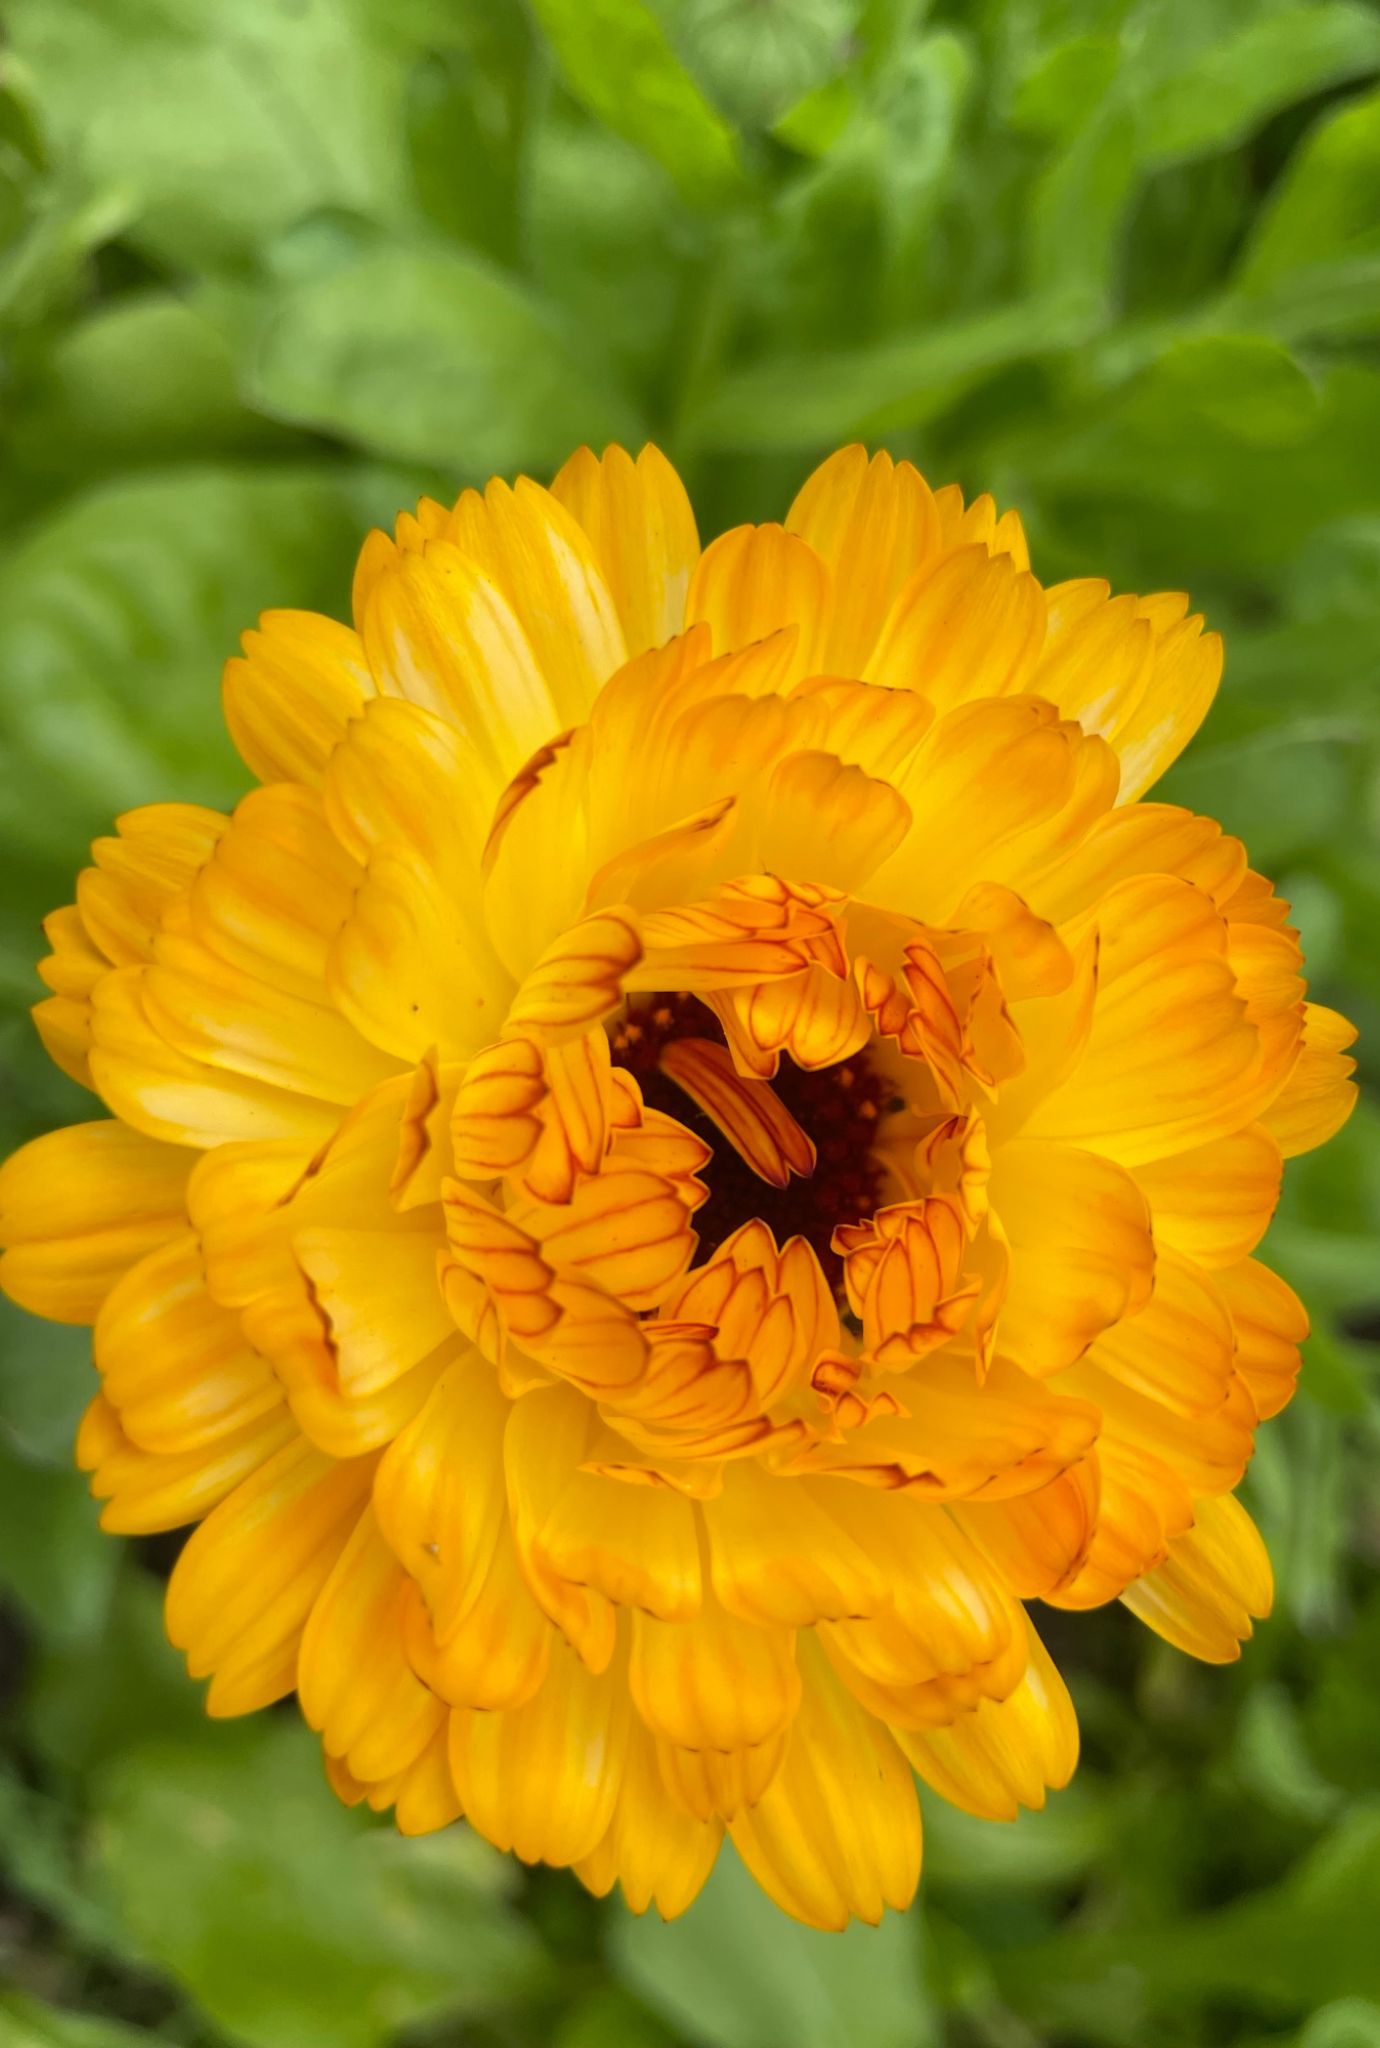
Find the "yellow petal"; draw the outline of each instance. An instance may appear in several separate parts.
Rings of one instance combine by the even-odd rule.
[[[1309,1319],[1302,1303],[1283,1279],[1257,1260],[1250,1259],[1214,1275],[1215,1284],[1230,1313],[1236,1346],[1236,1366],[1249,1387],[1262,1421],[1280,1412],[1292,1397],[1301,1362],[1299,1346],[1309,1333]]]
[[[935,716],[929,701],[911,692],[842,677],[827,675],[802,679],[792,690],[793,697],[806,699],[824,721],[818,737],[832,754],[874,776],[890,779],[909,761]]]
[[[1054,1585],[1041,1595],[1056,1607],[1079,1610],[1100,1606],[1120,1595],[1129,1584],[1164,1561],[1172,1539],[1192,1526],[1194,1499],[1184,1479],[1156,1453],[1119,1436],[1113,1419],[1087,1462],[1097,1473],[1096,1523],[1087,1550],[1075,1574],[1066,1582]]]
[[[1187,882],[1164,876],[1121,883],[1106,899],[1098,915],[1101,935],[1097,996],[1089,1039],[1074,1072],[1035,1110],[1025,1132],[1084,1146],[1134,1167],[1198,1147],[1248,1124],[1277,1086],[1264,1062],[1261,1033],[1249,1019],[1227,951],[1227,928],[1208,896]]]
[[[517,1036],[480,1050],[468,1064],[456,1098],[451,1134],[454,1173],[463,1179],[490,1180],[516,1171],[533,1153],[544,1129],[539,1110],[548,1091],[542,1051],[532,1040]]]
[[[89,1052],[91,1041],[91,1011],[89,1001],[54,995],[33,1005],[30,1013],[45,1051],[58,1067],[80,1085],[93,1090],[95,1085],[90,1071]]]
[[[1246,1379],[1239,1371],[1230,1378],[1223,1400],[1213,1412],[1186,1415],[1147,1392],[1096,1366],[1091,1355],[1059,1375],[1059,1389],[1094,1405],[1100,1417],[1098,1457],[1110,1446],[1125,1447],[1139,1460],[1150,1459],[1168,1467],[1175,1479],[1196,1495],[1226,1493],[1239,1483],[1250,1458],[1258,1416]]]
[[[155,1453],[176,1454],[210,1444],[283,1407],[282,1391],[266,1359],[252,1349],[236,1315],[215,1302],[208,1293],[203,1262],[196,1238],[188,1233],[145,1258],[119,1280],[103,1304],[96,1321],[93,1348],[106,1395],[119,1414],[122,1430],[135,1445]]]
[[[1009,1284],[998,1327],[1001,1347],[1028,1372],[1042,1377],[1074,1361],[1095,1338],[1125,1317],[1135,1317],[1149,1298],[1155,1254],[1148,1203],[1130,1174],[1110,1160],[1068,1145],[1018,1139],[999,1148],[994,1159],[990,1197],[1010,1246]]]
[[[1077,1763],[1079,1746],[1077,1720],[1066,1686],[1035,1631],[1030,1629],[1030,1657],[1019,1685],[1004,1701],[986,1700],[947,1727],[895,1734],[899,1746],[925,1782],[956,1806],[985,1819],[1015,1820],[1021,1807],[1038,1810],[1045,1805],[1047,1788],[1060,1789],[1070,1781]]]
[[[436,1276],[441,1235],[316,1227],[297,1232],[292,1246],[327,1323],[342,1390],[348,1395],[377,1393],[457,1336]]]
[[[511,1220],[540,1243],[543,1259],[559,1274],[592,1284],[635,1311],[658,1306],[688,1266],[696,1245],[689,1211],[676,1182],[616,1153],[605,1161],[601,1172],[579,1183],[567,1204],[521,1202],[509,1212]]]
[[[380,1535],[372,1510],[365,1509],[313,1606],[301,1639],[296,1682],[304,1718],[321,1733],[328,1753],[341,1757],[352,1771],[367,1779],[384,1778],[413,1764],[434,1737],[444,1718],[444,1707],[417,1679],[404,1660],[401,1623],[402,1569]]]
[[[540,1387],[514,1404],[505,1433],[504,1450],[513,1537],[522,1571],[535,1599],[591,1671],[607,1670],[617,1639],[617,1616],[610,1598],[599,1587],[559,1570],[540,1541],[574,1475],[594,1452],[599,1421],[590,1403],[568,1386]]]
[[[438,1640],[444,1644],[479,1590],[495,1549],[506,1510],[502,1470],[502,1443],[510,1405],[500,1392],[492,1365],[472,1352],[454,1361],[443,1373],[418,1414],[387,1448],[374,1483],[374,1505],[381,1531],[400,1562],[421,1590]]]
[[[868,900],[937,926],[949,925],[965,895],[980,881],[1004,883],[1041,911],[1037,879],[1078,845],[1115,798],[1116,760],[1104,742],[1057,718],[1053,708],[1027,696],[987,702],[964,703],[938,718],[896,782],[915,819],[906,840],[868,883]]]
[[[722,1823],[716,1819],[699,1820],[668,1792],[659,1769],[655,1740],[635,1721],[629,1729],[616,1802],[609,1830],[591,1854],[576,1864],[577,1874],[591,1891],[602,1897],[618,1882],[629,1910],[640,1914],[654,1904],[664,1920],[676,1917],[693,1902],[713,1866],[722,1837]]]
[[[866,680],[915,691],[942,712],[975,699],[999,698],[1024,687],[1032,672],[1046,633],[1044,597],[1037,580],[1004,553],[990,554],[984,545],[963,546],[922,568],[899,592],[865,670]]]
[[[1187,1654],[1215,1664],[1237,1660],[1241,1643],[1253,1633],[1253,1620],[1267,1616],[1273,1603],[1273,1579],[1266,1549],[1250,1516],[1233,1496],[1197,1502],[1193,1529],[1173,1541],[1166,1562],[1127,1589],[1122,1598],[1125,1605],[1158,1634]]]
[[[1200,1266],[1210,1269],[1233,1265],[1254,1249],[1269,1223],[1278,1199],[1282,1175],[1281,1151],[1268,1129],[1259,1124],[1137,1169],[1136,1179],[1151,1205],[1156,1239],[1191,1256]]]
[[[109,958],[94,942],[76,904],[67,904],[48,914],[43,920],[42,928],[52,950],[38,965],[39,976],[47,986],[59,995],[80,1001],[88,997],[94,984],[111,966]]]
[[[558,1644],[542,1689],[523,1706],[490,1713],[456,1709],[450,1723],[450,1760],[456,1788],[470,1823],[499,1849],[514,1851],[523,1861],[569,1865],[590,1854],[607,1831],[613,1816],[627,1739],[628,1715],[626,1684],[620,1672],[592,1676],[572,1653]]]
[[[591,542],[570,512],[550,493],[524,476],[512,488],[499,479],[490,480],[483,493],[464,491],[446,521],[445,538],[501,590],[524,628],[559,714],[543,738],[585,717],[601,684],[627,659],[627,649],[612,596]]]
[[[812,1652],[800,1708],[793,1724],[785,1761],[760,1801],[730,1822],[731,1837],[752,1874],[784,1910],[811,1926],[840,1929],[855,1917],[876,1925],[886,1907],[905,1910],[918,1884],[921,1856],[920,1813],[910,1770],[889,1732],[854,1701],[816,1650]]]
[[[792,1461],[803,1469],[846,1472],[879,1489],[905,1488],[927,1501],[970,1498],[999,1499],[1031,1491],[1082,1456],[1097,1435],[1098,1413],[1085,1399],[1064,1397],[999,1356],[980,1387],[976,1384],[973,1360],[946,1350],[924,1360],[914,1381],[914,1414],[878,1416],[837,1443],[824,1441],[803,1451]],[[902,1399],[911,1400],[910,1380],[901,1383]]]
[[[361,878],[358,866],[329,829],[320,799],[302,788],[282,785],[254,792],[241,803],[210,859],[195,879],[175,926],[167,918],[140,990],[143,1008],[153,1026],[184,1056],[249,1078],[344,1104],[350,1103],[393,1068],[338,1012],[327,987],[327,967],[332,944],[352,910]]]
[[[950,484],[935,492],[935,504],[940,524],[940,543],[944,551],[980,543],[993,553],[1008,553],[1021,569],[1029,568],[1029,553],[1019,515],[1012,509],[998,517],[994,500],[989,493],[983,493],[966,506],[959,485]]]
[[[1116,733],[1114,744],[1121,763],[1120,803],[1131,802],[1162,775],[1184,749],[1208,713],[1221,678],[1223,658],[1222,640],[1216,632],[1204,633],[1201,614],[1175,620],[1157,632],[1147,683],[1130,715]],[[1142,604],[1152,608],[1157,600],[1147,599]]]
[[[340,1116],[338,1105],[199,1061],[175,1048],[150,1019],[144,997],[145,967],[112,970],[93,991],[91,1070],[96,1087],[109,1107],[119,1116],[148,1135],[186,1146],[211,1147],[229,1140],[253,1141],[288,1136],[324,1140]]]
[[[462,1809],[450,1774],[448,1752],[448,1727],[444,1722],[419,1756],[411,1764],[384,1779],[371,1781],[355,1777],[343,1760],[325,1752],[323,1760],[328,1781],[345,1804],[353,1807],[366,1799],[375,1812],[394,1806],[398,1832],[408,1837],[439,1831],[461,1817]]]
[[[526,1535],[527,1552],[542,1570],[577,1586],[589,1586],[617,1605],[636,1607],[663,1620],[685,1620],[699,1609],[701,1594],[701,1572],[695,1511],[689,1500],[671,1488],[629,1485],[577,1467],[555,1491],[548,1508]],[[588,1445],[592,1461],[615,1445],[617,1440],[607,1436]]]
[[[447,542],[432,540],[418,553],[392,550],[368,593],[358,625],[369,666],[381,694],[406,699],[453,725],[463,741],[480,791],[491,801],[523,762],[570,723],[558,713],[555,695],[525,629],[528,621],[474,561]]]
[[[295,782],[318,787],[329,758],[348,727],[375,691],[359,635],[333,620],[310,611],[276,610],[262,614],[258,629],[243,634],[244,654],[226,662],[221,697],[227,728],[246,763],[263,783]]]
[[[1280,1093],[1264,1112],[1262,1121],[1277,1142],[1285,1159],[1298,1156],[1326,1142],[1347,1121],[1359,1094],[1351,1078],[1356,1064],[1345,1052],[1356,1036],[1355,1028],[1342,1016],[1322,1005],[1305,1004],[1302,1049]]]
[[[694,513],[680,478],[660,450],[648,444],[634,461],[621,446],[609,446],[599,458],[586,446],[570,457],[551,483],[551,494],[574,518],[587,537],[615,603],[630,657],[659,646],[683,628],[690,577],[700,552]]]
[[[450,1705],[489,1713],[518,1707],[535,1697],[545,1680],[558,1639],[555,1629],[533,1597],[506,1520],[500,1520],[496,1542],[466,1608],[452,1626],[444,1642],[440,1642],[415,1585],[405,1588],[403,1611],[405,1648],[409,1663],[430,1690]]]
[[[151,958],[153,939],[166,913],[183,896],[229,824],[222,814],[187,804],[156,804],[125,813],[117,822],[118,837],[97,840],[91,849],[96,866],[83,872],[77,883],[78,910],[90,939],[109,961],[120,966],[139,964]]]
[[[838,1488],[827,1483],[775,1478],[745,1461],[725,1469],[722,1492],[702,1505],[714,1590],[724,1607],[744,1620],[764,1625],[808,1627],[819,1621],[866,1615],[889,1603],[887,1574],[881,1562],[869,1556],[830,1508]]]
[[[577,1035],[606,1018],[621,1000],[625,979],[642,956],[642,943],[633,914],[621,909],[604,909],[584,919],[554,942],[536,963],[514,999],[507,1020],[508,1031],[524,1033],[543,1043]]]
[[[757,827],[758,863],[764,870],[854,893],[862,892],[869,877],[902,842],[911,824],[911,808],[893,787],[853,765],[844,765],[835,754],[819,750],[787,754],[772,771],[765,798],[766,810]]]
[[[1004,1582],[1020,1599],[1051,1598],[1073,1583],[1084,1566],[1097,1529],[1101,1495],[1099,1460],[1095,1451],[1033,1493],[998,1502],[954,1503],[948,1511],[959,1528],[965,1531],[1000,1572]]]
[[[186,1228],[185,1186],[195,1155],[113,1121],[74,1125],[33,1140],[0,1165],[0,1241],[6,1248],[0,1267],[0,1286],[25,1308],[60,1322],[92,1323],[108,1292],[129,1268]]]
[[[800,1682],[795,1664],[795,1632],[781,1625],[761,1626],[731,1614],[707,1588],[701,1610],[692,1620],[672,1622],[633,1612],[628,1683],[636,1709],[649,1728],[677,1747],[728,1751],[756,1748],[788,1726],[800,1701]]]
[[[339,1463],[299,1440],[283,1449],[235,1489],[194,1532],[178,1560],[167,1588],[166,1623],[170,1641],[185,1653],[192,1677],[213,1676],[206,1707],[214,1715],[250,1712],[292,1691],[303,1625],[353,1529],[368,1496],[373,1459]]]
[[[147,1534],[167,1531],[197,1521],[300,1434],[290,1414],[281,1406],[214,1443],[170,1455],[140,1450],[125,1436],[114,1409],[103,1395],[97,1395],[86,1411],[78,1434],[77,1463],[91,1474],[91,1492],[104,1503],[100,1518],[102,1528],[117,1534]]]
[[[841,675],[861,675],[898,591],[940,546],[940,519],[927,483],[909,462],[896,463],[882,450],[868,460],[864,449],[855,443],[831,456],[814,471],[798,493],[787,516],[786,527],[806,540],[830,569],[836,594],[822,664]]]
[[[241,1312],[244,1330],[251,1343],[268,1357],[301,1429],[321,1451],[339,1459],[356,1459],[392,1440],[415,1415],[452,1356],[458,1340],[453,1333],[445,1343],[375,1392],[350,1392],[343,1387],[329,1324],[301,1275],[294,1288],[256,1298]]]
[[[1093,824],[1079,847],[1070,849],[1060,863],[1045,874],[1040,882],[1040,906],[1044,914],[1060,922],[1078,917],[1091,908],[1118,883],[1143,875],[1175,874],[1199,887],[1221,908],[1230,898],[1246,873],[1246,854],[1241,842],[1225,834],[1216,822],[1174,806],[1146,802],[1105,811]]]
[[[947,1511],[861,1488],[837,1484],[831,1497],[834,1511],[858,1539],[886,1556],[892,1605],[860,1620],[823,1624],[818,1637],[845,1683],[870,1710],[897,1726],[943,1725],[984,1697],[1004,1697],[1018,1681],[1028,1653],[1023,1611],[1005,1583],[1002,1572]]]
[[[794,627],[797,635],[791,677],[816,673],[821,669],[831,582],[826,565],[807,543],[777,524],[737,527],[717,538],[701,555],[692,578],[686,608],[686,623],[703,622],[709,625],[715,654],[730,653],[763,640],[780,629]]]
[[[1056,705],[1063,717],[1076,719],[1086,731],[1099,733],[1115,745],[1118,732],[1124,728],[1146,688],[1151,671],[1155,636],[1151,622],[1141,614],[1136,597],[1111,597],[1109,586],[1093,578],[1051,587],[1046,591],[1047,633],[1042,653],[1025,686],[1031,693]]]
[[[1141,1391],[1178,1414],[1190,1417],[1215,1413],[1227,1399],[1235,1369],[1232,1320],[1222,1296],[1205,1273],[1182,1254],[1162,1245],[1156,1258],[1153,1292],[1147,1304],[1098,1337],[1088,1354],[1090,1363],[1128,1387]]]

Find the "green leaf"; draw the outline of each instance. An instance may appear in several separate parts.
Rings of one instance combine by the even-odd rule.
[[[204,1743],[208,1734],[200,1688],[189,1680],[183,1658],[168,1643],[163,1617],[164,1585],[130,1557],[127,1543],[106,1534],[101,1539],[111,1562],[119,1567],[111,1597],[99,1622],[65,1638],[45,1628],[34,1645],[22,1699],[22,1722],[34,1755],[72,1782],[88,1782],[94,1768],[154,1739]]]
[[[925,2048],[939,2040],[938,2021],[930,2006],[920,1972],[919,1923],[913,1918],[888,1914],[877,1930],[855,1923],[843,1934],[822,1934],[785,1918],[751,1879],[734,1852],[725,1847],[703,1893],[684,1917],[670,1924],[620,1914],[611,1925],[611,1963],[616,1974],[691,2041],[709,2048],[777,2048],[785,2040],[797,2048]]]
[[[272,605],[343,606],[351,563],[371,511],[400,484],[371,491],[367,478],[309,468],[255,471],[205,468],[119,480],[84,496],[37,524],[0,562],[0,737],[11,766],[0,790],[0,829],[8,844],[50,864],[35,872],[34,916],[64,898],[87,841],[123,808],[169,797],[221,805],[247,781],[221,726],[218,691],[220,668],[260,611]]]
[[[1380,224],[1374,199],[1380,174],[1380,94],[1374,94],[1318,123],[1299,147],[1260,218],[1237,272],[1236,285],[1256,306],[1257,317],[1296,332],[1373,332],[1380,321]]]
[[[637,417],[602,373],[596,346],[581,346],[520,282],[457,250],[387,244],[273,295],[248,372],[253,400],[271,415],[338,434],[381,454],[451,467],[470,478],[530,466],[553,468],[581,441],[638,440]]]
[[[1104,309],[1110,302],[1126,214],[1141,171],[1133,111],[1109,93],[1034,188],[1031,202],[1027,270],[1030,288],[1035,293],[1072,294]]]
[[[99,1530],[97,1505],[91,1498],[84,1476],[73,1470],[59,1471],[28,1464],[0,1441],[0,1588],[12,1595],[32,1621],[55,1640],[78,1638],[100,1626],[109,1601],[119,1558],[118,1547]]]
[[[732,198],[745,184],[737,141],[732,128],[710,104],[677,57],[656,18],[642,0],[531,0],[532,8],[571,93],[595,119],[651,156],[668,170],[688,199],[711,206]]]
[[[1025,132],[1058,141],[1066,140],[1088,119],[1088,113],[1108,89],[1118,69],[1119,53],[1115,39],[1091,33],[1071,38],[1042,53],[1037,62],[1022,76],[1013,99],[1010,116],[1014,125]]]
[[[1312,2015],[1299,2035],[1297,2048],[1380,2048],[1380,2003],[1357,1997],[1336,1999]]]
[[[96,467],[145,466],[198,453],[214,456],[274,441],[276,429],[247,411],[238,393],[233,349],[214,323],[182,298],[163,292],[138,293],[102,306],[63,331],[25,392],[10,435],[13,459],[32,472],[86,477]]]
[[[860,0],[689,0],[677,10],[678,41],[689,65],[713,99],[745,127],[768,128],[792,105],[841,74],[850,54],[850,40],[860,14]]]
[[[77,292],[91,254],[127,226],[133,209],[128,192],[117,188],[90,189],[83,180],[74,179],[65,184],[53,184],[43,194],[26,224],[0,255],[0,323],[18,329],[33,325]]]
[[[1313,718],[1270,727],[1234,741],[1213,745],[1207,737],[1174,768],[1162,787],[1163,798],[1218,817],[1230,831],[1245,840],[1253,861],[1271,870],[1331,834],[1338,809],[1348,804],[1359,728],[1347,720]]]
[[[527,153],[525,205],[529,262],[535,286],[559,309],[567,331],[596,335],[623,380],[651,403],[671,379],[681,350],[687,289],[698,290],[698,268],[705,260],[709,230],[679,200],[672,178],[626,141],[586,120],[575,108],[557,107],[533,136]],[[554,465],[576,443],[573,439],[550,457]]]
[[[499,1893],[509,1868],[462,1826],[410,1842],[342,1807],[324,1782],[317,1741],[294,1721],[261,1721],[238,1728],[207,1723],[200,1743],[137,1746],[116,1758],[97,1780],[94,1853],[103,1885],[148,1959],[178,1978],[219,2025],[254,2048],[301,2048],[305,2041],[329,2040],[333,2048],[376,2048],[399,2028],[431,2017],[479,2014],[501,2002],[519,2004],[542,1986],[541,1959],[532,1937],[512,1918]]]
[[[140,211],[133,239],[158,259],[196,269],[240,262],[261,242],[313,208],[340,204],[396,220],[408,207],[406,164],[399,142],[406,84],[414,51],[365,0],[340,0],[338,5],[283,6],[275,0],[201,0],[194,6],[149,5],[143,0],[11,0],[5,17],[11,46],[32,74],[51,148],[99,190],[116,187],[133,195]]]
[[[0,1300],[0,1430],[4,1441],[28,1463],[48,1465],[70,1472],[77,1424],[83,1409],[97,1388],[91,1353],[91,1335],[88,1329],[53,1323],[32,1315],[5,1299]]]
[[[1138,112],[1139,145],[1145,161],[1158,165],[1237,142],[1277,109],[1380,66],[1380,17],[1360,0],[1303,0],[1298,4],[1251,9],[1243,26],[1204,49],[1182,48],[1179,62],[1141,96]],[[1173,33],[1168,16],[1164,28]]]
[[[758,451],[807,450],[926,421],[949,406],[978,379],[1000,368],[1073,345],[1087,330],[1086,308],[1066,300],[1029,301],[934,327],[930,332],[848,353],[816,357],[778,356],[729,375],[686,425],[688,438],[699,448]]]
[[[115,2022],[57,2008],[17,1993],[0,1997],[0,2040],[6,2048],[148,2048],[150,2037],[145,2031]]]
[[[1068,1929],[1043,1946],[992,1957],[1003,1988],[1038,2025],[1056,2031],[1080,2024],[1108,1975],[1134,1975],[1142,1996],[1161,2015],[1183,2010],[1183,2002],[1195,1997],[1241,1999],[1252,2008],[1302,2015],[1348,1986],[1372,1998],[1380,1991],[1380,1953],[1369,1936],[1380,1908],[1380,1808],[1362,1804],[1346,1814],[1286,1881],[1222,1910],[1176,1919],[1163,1926],[1111,1932]]]

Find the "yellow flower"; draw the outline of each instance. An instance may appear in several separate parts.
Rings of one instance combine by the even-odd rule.
[[[1306,1002],[1288,911],[1213,822],[1140,799],[1206,714],[1221,652],[1182,596],[1116,597],[1098,580],[1040,586],[1017,518],[851,447],[814,473],[782,525],[738,528],[701,552],[684,489],[659,453],[577,453],[547,492],[528,480],[421,506],[361,552],[351,628],[298,612],[268,613],[225,672],[226,719],[260,786],[228,816],[170,803],[125,815],[48,926],[44,1041],[112,1116],[38,1139],[3,1169],[4,1286],[39,1314],[93,1324],[100,1383],[78,1449],[112,1531],[198,1526],[171,1576],[166,1622],[216,1715],[244,1714],[296,1689],[338,1792],[424,1832],[463,1814],[493,1842],[673,1915],[693,1899],[725,1834],[785,1910],[824,1928],[907,1904],[921,1863],[915,1776],[973,1813],[1010,1817],[1074,1770],[1075,1716],[1024,1603],[1083,1609],[1115,1598],[1189,1654],[1225,1661],[1271,1602],[1268,1559],[1234,1493],[1258,1424],[1289,1399],[1306,1322],[1294,1294],[1251,1254],[1275,1205],[1283,1159],[1327,1138],[1351,1106],[1344,1021]]]

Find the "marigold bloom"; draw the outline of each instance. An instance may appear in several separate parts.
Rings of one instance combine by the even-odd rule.
[[[48,927],[44,1042],[111,1114],[30,1144],[3,1169],[4,1286],[37,1313],[92,1324],[100,1382],[77,1446],[112,1531],[195,1528],[170,1578],[166,1623],[215,1715],[244,1714],[296,1689],[337,1791],[425,1832],[464,1814],[492,1842],[674,1915],[695,1896],[725,1834],[785,1910],[824,1928],[907,1904],[921,1864],[915,1776],[972,1813],[1009,1818],[1074,1770],[1076,1721],[1026,1603],[1081,1609],[1117,1598],[1173,1644],[1210,1662],[1231,1659],[1272,1593],[1265,1550],[1235,1496],[1257,1425],[1290,1398],[1306,1318],[1292,1291],[1251,1256],[1275,1205],[1283,1159],[1325,1140],[1351,1106],[1344,1021],[1307,1003],[1288,909],[1212,821],[1140,798],[1200,724],[1218,683],[1221,645],[1179,595],[1113,596],[1100,580],[1040,586],[1017,517],[852,447],[821,466],[780,525],[738,528],[701,552],[685,491],[662,456],[576,454],[547,491],[526,479],[420,507],[362,549],[351,628],[302,612],[268,613],[224,676],[228,726],[260,786],[227,815],[167,802],[123,816]]]

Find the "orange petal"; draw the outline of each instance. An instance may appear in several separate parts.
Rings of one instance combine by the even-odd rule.
[[[507,1028],[546,1042],[574,1035],[602,1021],[620,1002],[627,977],[642,956],[643,948],[635,918],[625,909],[604,909],[584,919],[554,942],[540,958],[516,995],[508,1015]]]
[[[707,1040],[683,1039],[668,1043],[659,1066],[709,1117],[753,1171],[771,1186],[784,1187],[792,1174],[808,1177],[815,1167],[815,1147],[767,1083],[739,1076],[726,1049]]]

